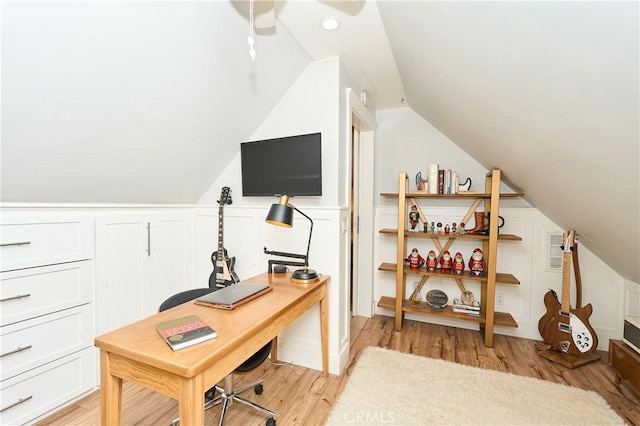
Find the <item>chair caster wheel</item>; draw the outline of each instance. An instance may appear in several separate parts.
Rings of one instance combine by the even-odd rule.
[[[211,388],[206,392],[205,393],[205,402],[207,402],[213,400],[215,397],[215,388]]]
[[[255,394],[259,395],[263,393],[263,385],[261,384],[259,384],[254,387]],[[272,418],[271,420],[273,420]],[[274,424],[275,426],[275,423]]]
[[[270,418],[266,420],[266,426],[276,426],[276,420],[274,418]]]

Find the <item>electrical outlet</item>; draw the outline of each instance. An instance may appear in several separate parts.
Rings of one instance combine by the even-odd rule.
[[[496,292],[496,305],[504,305],[504,293],[502,292]]]

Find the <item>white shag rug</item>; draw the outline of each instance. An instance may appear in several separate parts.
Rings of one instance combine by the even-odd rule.
[[[624,421],[612,410],[604,399],[595,392],[533,378],[463,365],[436,359],[408,354],[376,347],[369,347],[364,350],[326,422],[327,425],[555,425],[625,425]]]

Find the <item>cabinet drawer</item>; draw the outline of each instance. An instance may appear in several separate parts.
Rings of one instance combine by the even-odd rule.
[[[93,258],[93,222],[91,217],[87,215],[61,215],[57,214],[41,215],[21,215],[9,216],[3,215],[0,227],[0,271],[6,271],[30,267],[41,266]]]
[[[616,372],[618,376],[624,379],[635,389],[640,393],[640,355],[635,352],[629,347],[621,341],[617,340],[610,340],[609,349],[609,364]]]
[[[93,260],[85,261],[0,273],[0,325],[4,326],[23,320],[84,304],[92,302],[93,296]]]
[[[0,328],[0,345],[1,363],[0,380],[5,380],[37,367],[88,347],[92,347],[93,314],[91,304],[62,311]]]
[[[93,389],[92,380],[94,376],[93,368],[94,348],[88,348],[5,381],[1,382],[0,399],[1,403],[0,412],[0,424],[5,425],[25,424],[42,415]]]

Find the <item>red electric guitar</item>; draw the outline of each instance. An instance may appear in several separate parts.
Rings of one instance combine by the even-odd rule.
[[[563,268],[562,291],[562,302],[558,301],[557,295],[552,289],[544,295],[544,302],[548,312],[541,318],[538,325],[539,331],[545,342],[555,350],[574,355],[582,355],[595,351],[598,343],[596,333],[590,325],[588,319],[592,313],[593,309],[591,304],[581,307],[580,297],[577,297],[576,309],[570,307],[570,263],[572,256],[576,275],[576,285],[578,289],[577,295],[581,296],[577,253],[574,238],[576,232],[572,230],[564,232],[563,239]]]
[[[209,279],[209,288],[215,288],[224,287],[239,282],[239,278],[233,269],[235,264],[235,257],[229,257],[227,251],[223,245],[223,210],[224,204],[232,204],[231,191],[229,187],[223,187],[221,193],[220,199],[218,200],[219,206],[218,248],[218,250],[212,253],[211,259],[214,269]]]

